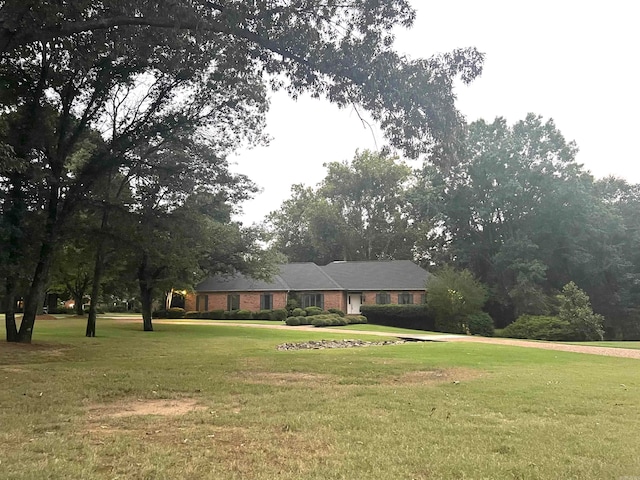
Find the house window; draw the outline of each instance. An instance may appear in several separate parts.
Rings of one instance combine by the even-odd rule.
[[[317,294],[304,294],[300,295],[300,299],[301,307],[304,308],[315,306],[324,309],[324,294]]]
[[[198,295],[196,298],[196,311],[208,311],[208,295]]]
[[[376,304],[390,304],[391,302],[389,293],[382,292],[376,294]]]
[[[404,292],[405,293],[399,293],[398,296],[398,304],[413,304],[413,294]]]
[[[227,295],[227,309],[228,311],[239,310],[240,308],[240,295],[238,294],[231,294]]]
[[[273,308],[273,295],[269,293],[270,294],[262,294],[260,298],[260,309],[263,310],[272,310]]]

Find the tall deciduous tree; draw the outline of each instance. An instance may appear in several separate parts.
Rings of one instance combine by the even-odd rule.
[[[299,186],[294,186],[292,198],[284,202],[282,208],[270,215],[270,222],[275,235],[277,248],[292,261],[313,261],[323,264],[338,259],[351,260],[400,259],[412,258],[413,232],[405,195],[405,190],[411,174],[411,169],[397,158],[380,153],[364,151],[356,154],[352,162],[333,162],[326,165],[328,173],[316,190]]]
[[[605,298],[611,298],[616,288],[612,281],[621,266],[619,242],[620,225],[615,216],[596,194],[593,178],[574,160],[578,148],[571,142],[567,142],[551,120],[545,122],[539,116],[531,115],[510,127],[501,117],[490,123],[480,120],[469,125],[465,141],[467,152],[463,161],[449,170],[437,170],[427,165],[414,195],[414,204],[419,205],[419,216],[436,226],[431,232],[436,245],[427,243],[425,248],[470,270],[491,287],[492,296],[488,305],[493,316],[503,324],[524,313],[545,314],[552,306],[554,293],[573,278],[591,292],[597,287]]]

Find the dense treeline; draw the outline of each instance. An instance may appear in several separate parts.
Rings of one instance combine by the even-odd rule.
[[[336,179],[336,164],[329,164],[329,173],[316,189],[295,186],[293,197],[269,217],[275,244],[290,260],[324,262],[338,258],[350,260],[361,259],[413,258],[426,267],[449,265],[469,270],[488,287],[488,300],[484,308],[501,328],[522,315],[547,315],[558,311],[557,297],[564,286],[572,281],[589,294],[595,312],[605,316],[605,335],[610,338],[640,339],[640,256],[637,251],[640,216],[640,187],[616,178],[595,179],[576,160],[577,146],[567,142],[552,122],[531,114],[510,127],[502,117],[490,123],[482,120],[467,125],[459,162],[449,168],[435,167],[432,160],[409,175],[405,164],[383,154],[357,153],[353,161],[339,164],[343,179]],[[357,216],[358,222],[351,223],[349,211],[368,212]],[[383,172],[403,171],[403,176],[384,175]],[[328,235],[322,224],[339,233]],[[353,249],[350,245],[367,246]]]

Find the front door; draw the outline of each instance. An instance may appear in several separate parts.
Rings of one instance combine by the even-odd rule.
[[[348,294],[347,309],[347,314],[360,314],[361,298],[361,294],[359,293],[357,294]]]

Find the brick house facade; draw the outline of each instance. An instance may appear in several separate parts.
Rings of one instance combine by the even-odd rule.
[[[279,309],[285,307],[289,298],[297,298],[301,307],[312,306],[320,306],[324,309],[336,308],[348,313],[358,313],[361,304],[415,304],[424,303],[426,296],[426,285],[430,276],[428,272],[410,261],[370,261],[368,262],[337,262],[321,267],[313,263],[298,263],[281,265],[278,274],[270,281],[257,280],[241,275],[211,277],[197,285],[194,293],[187,295],[184,309],[194,311],[227,310],[243,310],[258,311],[262,309]]]

